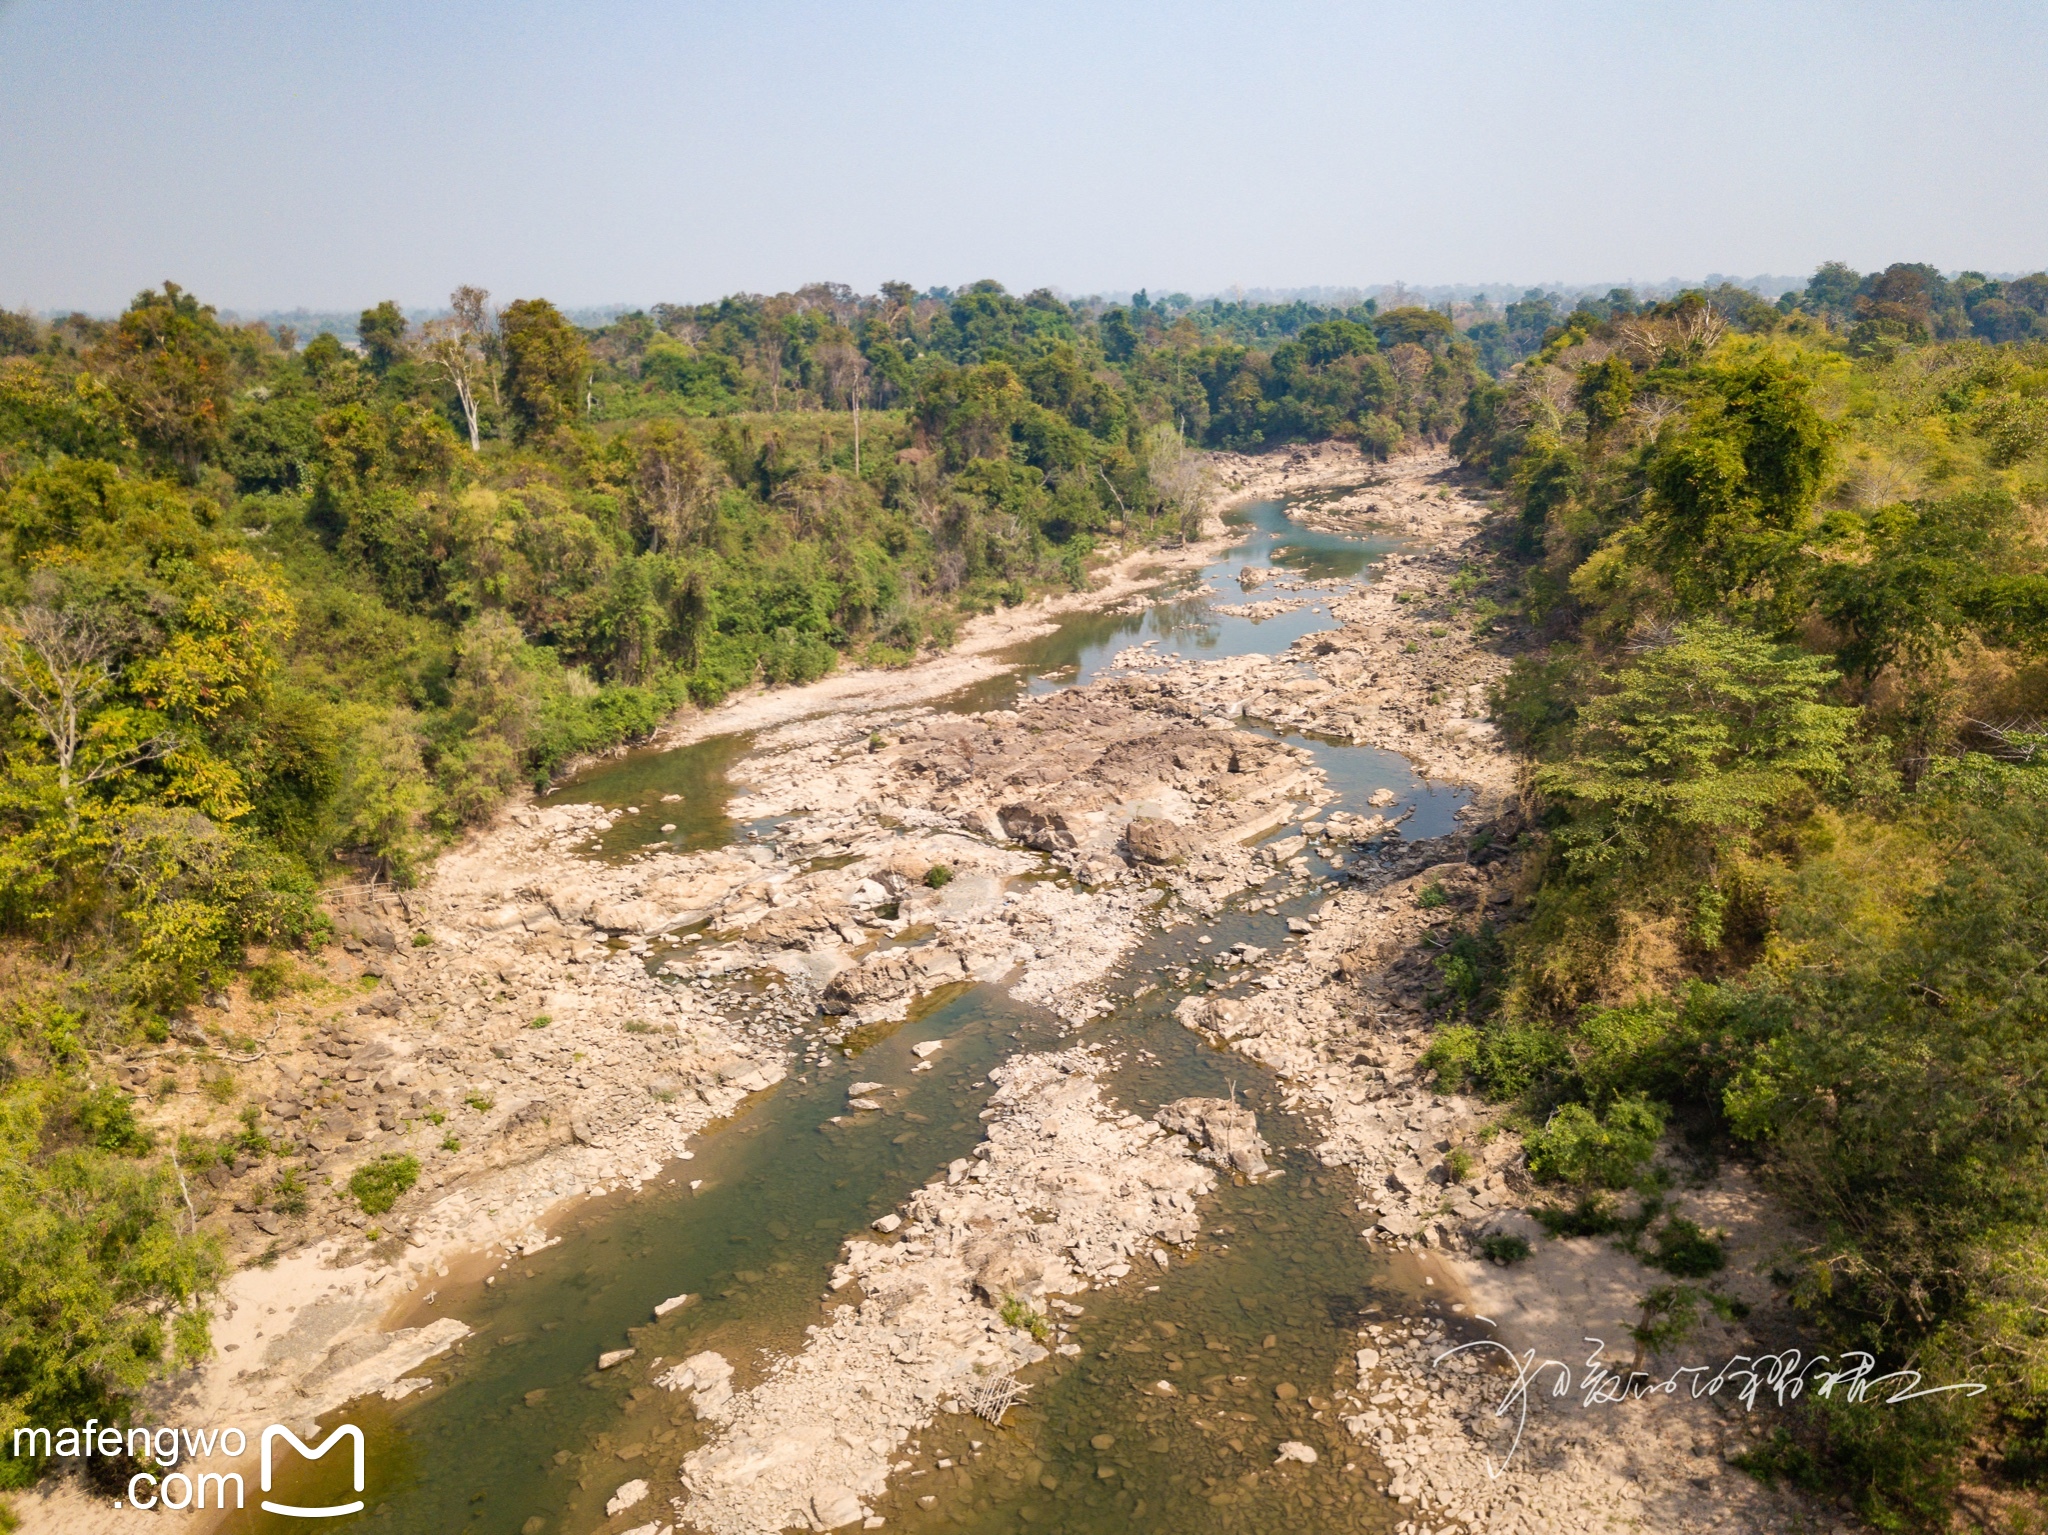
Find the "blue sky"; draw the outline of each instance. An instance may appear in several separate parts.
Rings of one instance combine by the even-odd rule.
[[[1824,259],[2033,271],[2048,260],[2048,8],[2037,4],[1579,4],[1090,4],[492,3],[256,3],[246,0],[0,0],[0,304],[108,309],[167,276],[228,308],[356,308],[382,297],[435,305],[460,281],[571,304],[697,299],[821,280],[958,284],[981,277],[1077,292],[1409,283],[1649,280],[1708,272],[1803,272]]]

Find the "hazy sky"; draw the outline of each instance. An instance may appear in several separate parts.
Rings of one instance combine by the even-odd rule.
[[[439,303],[459,281],[574,304],[696,299],[813,281],[1050,284],[1075,292],[1487,281],[1586,281],[1809,269],[1822,260],[2035,270],[2048,259],[2048,7],[2037,3],[1496,4],[1449,0],[1380,4],[1003,4],[436,0],[0,0],[0,304],[108,309],[167,276],[232,309]]]

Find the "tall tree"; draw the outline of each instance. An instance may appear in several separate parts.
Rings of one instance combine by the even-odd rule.
[[[381,375],[406,356],[408,323],[396,302],[387,299],[361,313],[358,323],[358,338],[363,347],[368,364],[375,373]]]
[[[589,366],[589,353],[577,329],[547,299],[515,300],[499,316],[506,361],[505,387],[510,409],[522,440],[547,435],[565,424],[572,415]]]
[[[471,285],[461,285],[450,295],[450,303],[455,321],[465,335],[475,344],[485,361],[485,376],[490,384],[494,406],[503,409],[499,375],[504,363],[502,337],[497,310],[491,305],[489,290]]]
[[[866,396],[868,367],[866,359],[856,346],[845,342],[835,342],[819,349],[819,356],[825,367],[831,391],[852,411],[854,430],[854,466],[856,477],[861,473],[861,427],[860,412]]]
[[[133,434],[144,446],[161,454],[189,476],[224,437],[230,379],[228,351],[213,307],[204,306],[174,283],[166,282],[161,292],[146,289],[136,297],[96,356],[106,370],[112,391]]]
[[[435,369],[454,391],[463,414],[472,452],[480,452],[479,410],[477,389],[489,366],[478,340],[459,320],[430,321],[425,328],[425,355]]]

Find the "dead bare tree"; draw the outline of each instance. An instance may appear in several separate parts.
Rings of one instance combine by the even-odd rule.
[[[829,385],[834,394],[846,402],[853,415],[855,472],[857,478],[861,472],[861,426],[860,413],[867,389],[867,361],[858,349],[849,343],[839,342],[820,348],[820,356],[826,367]]]
[[[178,745],[175,737],[164,733],[85,766],[80,762],[88,732],[88,715],[113,684],[113,675],[108,660],[112,647],[104,632],[85,615],[40,604],[0,612],[0,686],[33,718],[49,743],[69,824],[75,828],[79,822],[78,793],[83,787],[166,755]]]
[[[425,356],[456,393],[464,415],[472,451],[481,452],[477,384],[489,367],[478,340],[460,321],[436,320],[425,325]]]
[[[1148,474],[1153,489],[1167,507],[1177,513],[1184,540],[1190,542],[1200,537],[1212,490],[1210,473],[1203,453],[1191,446],[1174,424],[1162,423],[1152,428],[1146,439]]]
[[[489,290],[464,284],[451,293],[450,304],[457,324],[475,342],[487,365],[485,372],[492,391],[494,406],[502,408],[498,376],[502,350],[497,310],[491,305]]]
[[[703,535],[715,486],[710,462],[689,436],[669,423],[657,423],[643,432],[633,486],[636,507],[649,532],[651,548],[658,552],[665,545],[678,549]]]

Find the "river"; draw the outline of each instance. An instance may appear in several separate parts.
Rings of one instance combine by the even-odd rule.
[[[988,1069],[1016,1052],[1077,1042],[1057,1021],[989,986],[963,985],[926,998],[908,1023],[854,1038],[713,1130],[653,1185],[586,1201],[556,1229],[557,1245],[504,1266],[450,1274],[429,1312],[468,1320],[473,1337],[432,1367],[440,1385],[402,1404],[356,1403],[343,1415],[371,1439],[365,1512],[326,1525],[418,1535],[574,1535],[626,1529],[665,1514],[679,1461],[705,1434],[678,1398],[647,1386],[647,1369],[596,1371],[598,1353],[631,1345],[641,1361],[718,1349],[750,1380],[764,1351],[794,1350],[826,1307],[823,1284],[843,1244],[981,1138]],[[919,1437],[877,1511],[892,1530],[1386,1530],[1402,1515],[1327,1403],[1365,1316],[1420,1314],[1436,1305],[1412,1260],[1375,1255],[1361,1239],[1355,1180],[1319,1168],[1312,1128],[1288,1115],[1266,1071],[1176,1025],[1177,983],[1132,995],[1161,966],[1195,966],[1238,940],[1277,946],[1287,921],[1322,899],[1316,889],[1287,905],[1153,933],[1120,969],[1123,1005],[1082,1032],[1116,1061],[1104,1087],[1139,1114],[1182,1094],[1236,1096],[1257,1111],[1281,1176],[1252,1185],[1225,1181],[1202,1209],[1205,1239],[1188,1262],[1084,1296],[1080,1354],[1031,1370],[1032,1392],[994,1429],[978,1418],[941,1416]],[[1220,559],[1142,612],[1075,614],[1013,654],[1016,671],[942,703],[955,712],[999,708],[1018,694],[1089,682],[1132,645],[1199,659],[1279,650],[1331,623],[1328,589],[1290,592],[1307,604],[1260,620],[1215,609],[1268,596],[1288,580],[1367,580],[1396,542],[1311,531],[1269,500],[1231,514],[1243,537]],[[682,848],[714,847],[748,832],[726,815],[749,739],[721,735],[673,751],[629,753],[565,786],[556,797],[623,806],[678,793],[670,839]],[[1402,757],[1366,748],[1307,739],[1344,808],[1362,812],[1375,789],[1393,790],[1412,838],[1448,832],[1464,794],[1419,780]],[[833,1122],[856,1075],[909,1085],[883,1112]],[[1263,1449],[1278,1433],[1319,1451],[1312,1474],[1273,1478]],[[603,1505],[617,1485],[642,1475],[657,1495],[612,1521]],[[340,1468],[316,1463],[291,1492],[304,1502],[338,1489]],[[939,1070],[910,1074],[912,1042],[945,1038]],[[623,823],[597,856],[627,857],[648,835]],[[227,1529],[282,1532],[298,1523],[252,1512]],[[700,1299],[654,1322],[651,1303],[687,1291]],[[1236,576],[1249,565],[1279,579],[1242,592]]]

